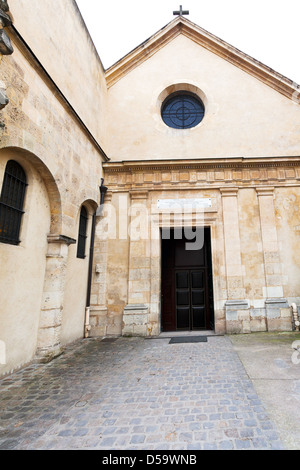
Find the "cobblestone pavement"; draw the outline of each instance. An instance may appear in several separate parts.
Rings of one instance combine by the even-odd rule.
[[[0,381],[1,396],[0,413],[0,449],[45,450],[50,449],[161,450],[234,449],[283,449],[277,433],[254,389],[238,356],[227,337],[212,336],[204,343],[169,344],[169,338],[149,339],[138,338],[98,339],[83,340],[67,349],[64,354],[48,365],[34,364]]]

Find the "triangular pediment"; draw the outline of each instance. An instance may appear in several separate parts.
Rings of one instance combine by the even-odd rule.
[[[300,86],[291,80],[258,61],[217,37],[213,35],[184,17],[179,16],[172,21],[116,63],[105,71],[108,89],[130,72],[147,60],[181,34],[188,38],[197,44],[213,53],[256,78],[285,96],[291,99],[300,92]]]

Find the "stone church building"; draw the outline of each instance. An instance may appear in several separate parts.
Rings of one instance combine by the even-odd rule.
[[[246,333],[277,330],[286,331],[298,328],[297,310],[300,305],[300,124],[299,87],[292,81],[206,31],[181,14],[174,16],[168,24],[106,71],[103,66],[74,0],[65,0],[54,7],[52,0],[0,0],[0,284],[0,375],[4,375],[34,360],[49,360],[78,338],[130,335],[156,336],[163,332],[208,330],[220,334]]]

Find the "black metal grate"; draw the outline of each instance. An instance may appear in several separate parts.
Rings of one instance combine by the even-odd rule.
[[[81,209],[79,227],[78,241],[77,254],[77,258],[79,258],[84,259],[85,257],[86,244],[87,234],[87,230],[88,214],[86,208],[83,206]]]
[[[182,92],[179,92],[174,95],[171,95],[164,103],[162,109],[162,117],[165,124],[172,128],[179,129],[186,129],[195,127],[202,121],[205,113],[204,106],[201,100],[195,95]]]
[[[0,242],[9,244],[18,245],[20,242],[19,238],[22,216],[24,212],[23,210],[25,195],[27,184],[26,179],[26,175],[22,167],[15,161],[12,160],[7,163],[4,176],[0,200]]]

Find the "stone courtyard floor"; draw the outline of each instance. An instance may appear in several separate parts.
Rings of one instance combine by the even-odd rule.
[[[252,334],[232,337],[222,336],[209,336],[207,342],[176,344],[169,344],[169,337],[160,337],[156,339],[124,338],[89,339],[80,341],[66,348],[64,354],[48,364],[33,364],[0,380],[0,450],[90,449],[113,450],[241,450],[265,450],[299,449],[300,426],[299,421],[300,381],[300,364],[293,364],[291,344],[299,335],[280,335]]]

